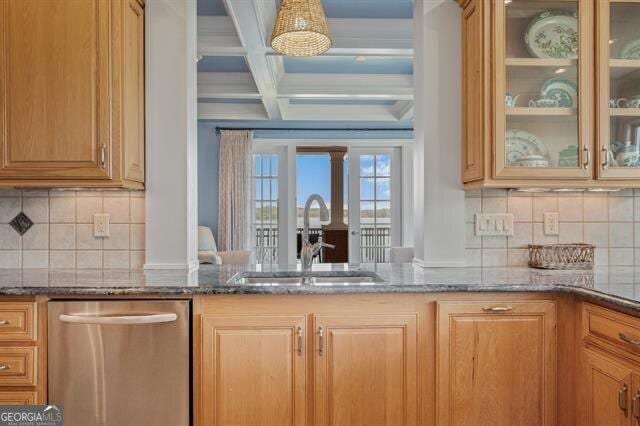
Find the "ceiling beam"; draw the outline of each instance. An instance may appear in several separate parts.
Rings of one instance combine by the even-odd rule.
[[[412,20],[406,19],[357,19],[333,18],[328,20],[329,30],[333,43],[332,47],[327,54],[332,55],[366,55],[389,56],[413,56],[413,29]]]
[[[366,75],[360,74],[311,74],[305,73],[293,74],[289,73],[282,77],[278,86],[279,97],[290,98],[320,98],[359,99],[385,99],[408,100],[413,99],[413,84],[411,75],[371,74]]]
[[[210,103],[204,103],[200,102],[198,105],[198,119],[233,120],[268,120],[268,117],[263,105],[259,103],[258,104]]]
[[[321,121],[395,121],[397,120],[388,107],[383,105],[359,105],[355,107],[351,105],[338,105],[296,104],[291,107],[286,118],[290,120]]]
[[[244,0],[224,0],[226,8],[233,22],[241,42],[247,52],[246,56],[247,62],[255,81],[256,86],[261,96],[268,118],[272,120],[281,120],[282,116],[277,99],[277,83],[280,76],[277,75],[278,69],[271,66],[264,53],[264,49],[266,45],[266,33],[268,26],[265,22],[269,19],[273,19],[270,9],[275,10],[275,1],[261,1],[257,2]]]
[[[414,106],[413,101],[397,101],[391,109],[391,111],[396,118],[401,121],[411,120],[414,116]]]
[[[198,75],[198,98],[224,98],[247,99],[260,99],[261,96],[250,73],[244,72],[200,72]]]

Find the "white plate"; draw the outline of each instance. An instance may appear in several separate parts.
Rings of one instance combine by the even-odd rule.
[[[505,144],[506,156],[505,160],[507,166],[517,166],[517,161],[524,156],[537,155],[542,156],[545,160],[549,161],[549,151],[542,141],[536,136],[526,131],[517,129],[511,129],[506,131]]]
[[[552,77],[544,82],[542,86],[541,93],[542,97],[555,99],[559,101],[559,106],[563,108],[576,108],[578,104],[578,96],[576,83],[570,80],[560,77]]]
[[[540,58],[556,58],[573,59],[577,58],[578,50],[578,21],[576,13],[570,10],[555,9],[553,10],[546,10],[533,17],[525,33],[525,44],[533,56]]]

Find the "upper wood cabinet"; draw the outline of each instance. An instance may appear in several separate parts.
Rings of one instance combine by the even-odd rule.
[[[315,315],[314,326],[316,332],[314,354],[315,387],[314,400],[315,426],[344,425],[407,425],[417,425],[417,320],[415,314],[399,314],[395,315]]]
[[[143,4],[137,0],[0,0],[0,7],[0,77],[0,186],[46,186],[50,187],[81,186],[142,188],[144,180],[144,17]]]
[[[437,369],[438,373],[437,392],[438,425],[450,425],[535,426],[556,424],[556,310],[554,302],[537,301],[512,303],[466,302],[438,302]]]
[[[458,0],[462,7],[462,179],[466,187],[543,188],[574,187],[640,187],[640,27],[636,25],[640,16],[640,3],[636,0],[511,0]]]

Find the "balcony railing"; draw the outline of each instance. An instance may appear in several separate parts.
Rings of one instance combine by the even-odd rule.
[[[388,249],[391,245],[391,241],[390,228],[380,227],[371,227],[363,226],[360,232],[361,262],[366,263],[382,263],[387,262]],[[260,263],[277,263],[278,229],[274,228],[260,228],[256,230],[257,261]],[[315,228],[309,228],[309,234],[310,240],[313,244],[323,237],[323,233],[322,228]],[[302,237],[302,228],[297,228],[297,250],[298,258],[300,253]],[[324,263],[324,249],[322,249],[318,257],[314,259],[314,263]]]

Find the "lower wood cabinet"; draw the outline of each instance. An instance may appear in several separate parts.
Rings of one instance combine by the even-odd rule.
[[[632,418],[640,414],[634,408],[640,395],[636,389],[640,384],[631,367],[625,365],[613,356],[603,353],[598,353],[588,349],[583,349],[584,361],[584,372],[586,399],[585,404],[579,404],[584,408],[580,410],[585,417],[581,423],[585,426],[609,426],[636,425],[639,423],[632,423]]]
[[[315,375],[314,398],[315,425],[417,425],[417,331],[415,314],[381,315],[361,315],[319,315],[314,317],[314,328],[316,333],[314,355],[314,371]]]
[[[553,301],[512,302],[444,302],[438,303],[437,367],[438,371],[437,394],[437,425],[448,425],[527,426],[554,425],[556,420],[556,307]]]
[[[273,426],[306,424],[306,350],[304,343],[306,332],[306,316],[276,316],[266,315],[244,316],[227,316],[205,315],[202,319],[202,419],[201,425],[252,425]]]

